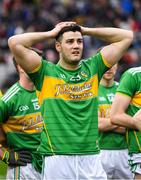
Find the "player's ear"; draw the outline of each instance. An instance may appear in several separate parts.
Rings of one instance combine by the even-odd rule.
[[[58,53],[59,52],[61,51],[61,44],[58,40],[57,42],[56,40],[55,47]]]

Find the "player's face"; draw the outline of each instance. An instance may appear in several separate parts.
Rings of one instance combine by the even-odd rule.
[[[72,64],[78,64],[82,56],[83,46],[83,38],[80,32],[76,31],[76,32],[69,31],[71,32],[65,32],[62,36],[62,38],[60,44],[60,50],[59,52],[62,59],[65,63]]]
[[[114,66],[107,71],[106,72],[103,76],[103,77],[105,80],[109,80],[113,79],[116,73],[117,69],[117,64],[114,65]]]

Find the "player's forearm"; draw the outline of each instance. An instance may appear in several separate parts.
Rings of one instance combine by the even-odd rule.
[[[113,125],[110,120],[110,118],[103,118],[99,117],[98,122],[98,127],[100,132],[111,131],[115,129],[116,127],[117,129],[117,125]]]
[[[53,33],[51,32],[53,31],[49,31],[47,32],[36,32],[26,33],[18,35],[13,36],[8,39],[8,44],[10,48],[12,48],[18,45],[21,45],[28,48],[38,43],[42,42],[46,40],[54,37]]]
[[[125,113],[114,113],[116,114],[111,114],[111,123],[117,125],[122,126],[133,129],[136,129],[135,123],[134,122],[133,117]]]
[[[123,40],[128,39],[130,43],[131,41],[132,43],[133,37],[133,32],[129,30],[127,30],[116,28],[92,28],[82,27],[82,33],[85,35],[91,35],[101,39],[105,41],[110,43],[119,42]]]

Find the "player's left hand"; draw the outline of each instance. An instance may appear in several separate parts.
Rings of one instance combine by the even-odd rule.
[[[3,154],[2,161],[3,161],[10,166],[25,166],[28,164],[26,163],[31,163],[32,157],[31,158],[31,153],[29,151],[23,150],[15,152],[14,150],[6,150],[4,147],[3,149]]]

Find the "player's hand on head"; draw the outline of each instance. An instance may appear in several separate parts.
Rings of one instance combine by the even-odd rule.
[[[60,32],[62,28],[76,24],[76,22],[70,21],[65,21],[67,22],[62,22],[58,23],[52,31],[54,38],[56,37],[59,32]]]
[[[30,152],[25,150],[17,151],[16,152],[13,150],[7,150],[4,148],[3,147],[3,152],[4,152],[2,160],[3,161],[10,166],[25,166],[28,164],[26,163],[31,163],[32,159],[31,154]]]

